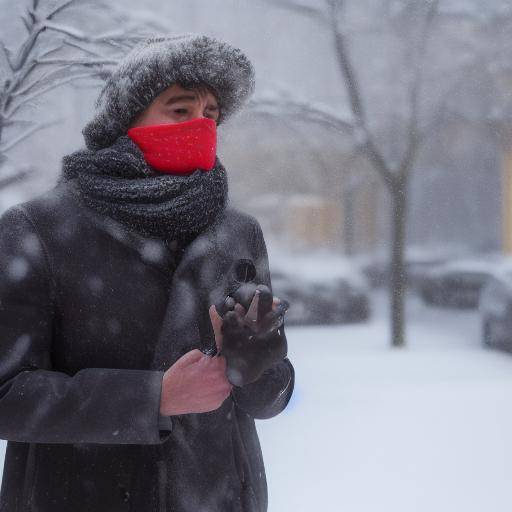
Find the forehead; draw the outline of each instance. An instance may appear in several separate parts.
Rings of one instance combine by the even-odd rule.
[[[174,97],[184,97],[184,99],[188,98],[192,101],[195,99],[203,99],[209,102],[213,102],[217,103],[216,97],[207,87],[189,88],[185,88],[178,84],[173,84],[173,85],[165,89],[158,95],[156,99],[166,101]]]

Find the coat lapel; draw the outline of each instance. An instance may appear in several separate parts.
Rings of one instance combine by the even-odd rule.
[[[118,242],[137,252],[144,263],[155,268],[168,278],[172,277],[169,288],[169,298],[166,312],[155,349],[152,369],[166,369],[187,352],[195,348],[208,348],[215,345],[213,331],[209,323],[208,309],[211,304],[217,304],[229,294],[236,282],[235,275],[238,262],[252,259],[246,228],[233,221],[233,215],[225,213],[211,226],[197,237],[186,247],[177,266],[173,253],[161,239],[145,237],[130,230],[120,223],[89,208],[81,206],[82,213],[100,229]]]
[[[207,342],[201,335],[202,329],[200,324],[205,305],[201,288],[208,285],[201,280],[201,270],[209,259],[215,256],[215,233],[212,229],[202,233],[187,246],[173,276],[169,292],[168,305],[157,344],[155,348],[152,369],[165,370],[184,354],[192,349],[199,348]]]
[[[144,263],[158,269],[168,278],[175,268],[175,258],[172,252],[163,241],[157,238],[145,237],[135,232],[128,229],[127,227],[105,215],[100,214],[89,208],[80,205],[83,213],[94,225],[122,244],[137,252]]]
[[[247,238],[247,225],[233,225],[232,216],[224,213],[217,222],[198,236],[195,240],[188,245],[172,278],[167,309],[158,341],[153,362],[153,369],[165,370],[184,354],[194,348],[205,349],[215,347],[214,333],[209,320],[208,310],[211,304],[219,304],[233,289],[237,265],[240,260],[249,261],[253,258]]]

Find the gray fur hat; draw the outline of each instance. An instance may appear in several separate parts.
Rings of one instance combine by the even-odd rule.
[[[118,64],[104,86],[96,102],[96,111],[93,118],[82,131],[88,149],[96,150],[108,147],[120,136],[126,134],[132,120],[149,105],[158,94],[176,82],[186,87],[205,83],[216,92],[220,110],[220,121],[224,120],[240,108],[254,90],[254,70],[250,61],[240,50],[213,38],[205,36],[185,35],[187,36],[150,38],[136,45]]]

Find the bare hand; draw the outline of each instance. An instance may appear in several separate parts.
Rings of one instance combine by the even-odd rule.
[[[218,409],[230,394],[232,387],[226,376],[226,362],[224,357],[220,356],[211,357],[196,349],[187,353],[180,358],[164,373],[160,406],[160,413],[165,416],[209,412]],[[220,351],[220,339],[216,348]]]

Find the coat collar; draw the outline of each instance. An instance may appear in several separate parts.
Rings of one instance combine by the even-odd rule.
[[[146,237],[129,229],[123,224],[105,215],[99,213],[81,204],[84,215],[100,229],[117,241],[137,252],[144,263],[157,269],[167,277],[178,268],[178,260],[184,262],[194,260],[208,252],[215,246],[215,227],[211,226],[201,233],[189,244],[182,251],[182,255],[177,255],[178,244],[173,241],[168,245],[161,239],[154,237]]]

